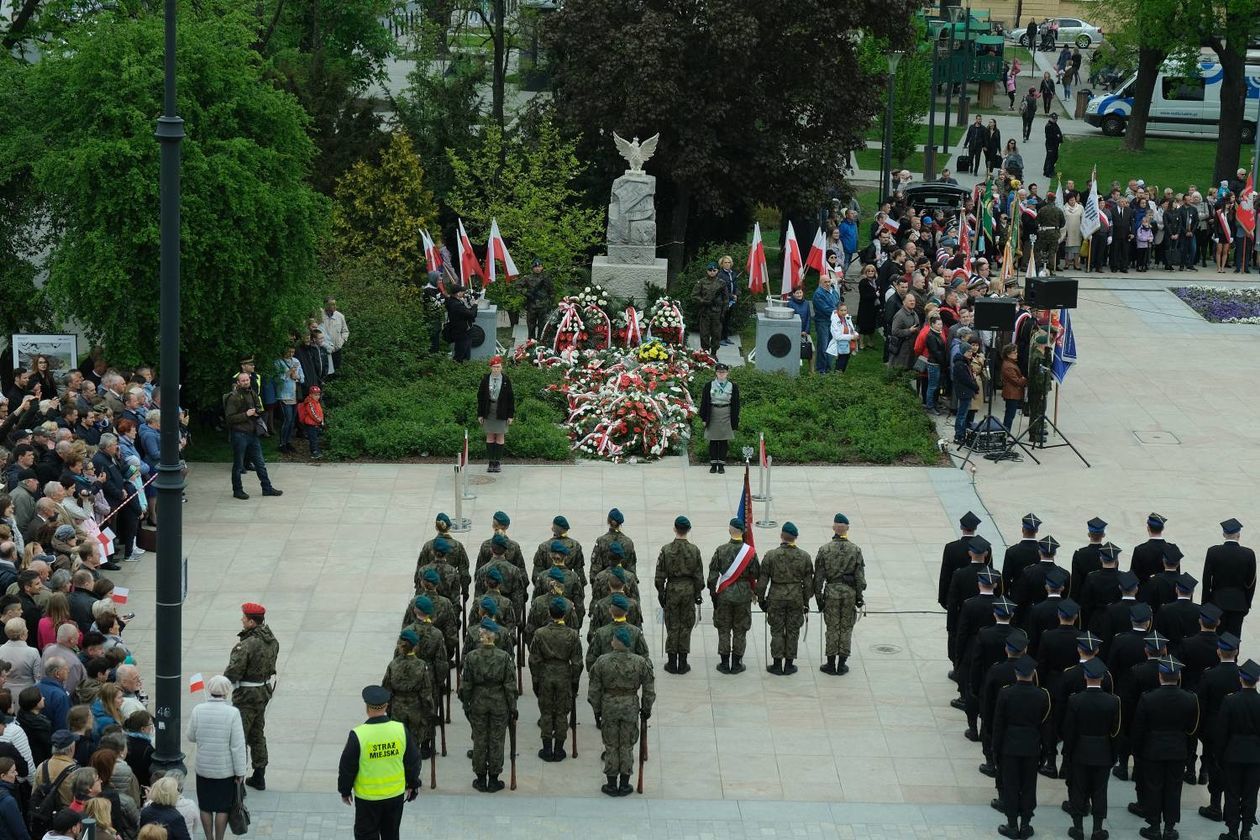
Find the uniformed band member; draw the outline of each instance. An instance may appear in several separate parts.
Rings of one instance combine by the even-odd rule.
[[[967,657],[970,663],[964,690],[965,710],[969,724],[964,736],[969,740],[980,742],[985,741],[977,727],[977,719],[982,713],[984,681],[991,668],[1007,656],[1007,643],[1016,629],[1011,623],[1016,605],[1003,596],[993,597],[991,605],[993,624],[979,629]],[[990,587],[1000,582],[1000,575],[990,568],[981,578],[987,580]],[[985,756],[987,762],[990,758],[986,743]],[[1018,654],[1024,653],[1022,645]]]
[[[1087,522],[1088,544],[1076,550],[1072,557],[1069,596],[1080,602],[1084,583],[1089,574],[1102,568],[1102,560],[1100,554],[1105,538],[1106,522],[1095,516]]]
[[[692,631],[697,621],[697,612],[702,602],[702,593],[705,587],[705,573],[699,549],[687,540],[692,525],[686,516],[677,516],[674,522],[674,540],[661,547],[656,565],[655,580],[658,602],[664,611],[666,663],[663,668],[667,673],[684,674],[690,671],[688,659]]]
[[[1225,541],[1207,550],[1204,566],[1202,599],[1204,603],[1213,603],[1223,611],[1221,625],[1222,631],[1242,636],[1242,623],[1250,608],[1256,589],[1257,568],[1255,551],[1240,545],[1241,522],[1232,518],[1220,523]]]
[[[720,660],[715,669],[722,673],[737,674],[747,670],[742,661],[746,645],[746,635],[751,626],[751,606],[753,598],[753,583],[760,575],[760,566],[755,552],[742,540],[746,525],[742,519],[734,518],[729,523],[730,540],[716,549],[709,563],[707,585],[714,608],[713,625],[718,634],[718,651]],[[783,532],[796,537],[796,527],[789,522],[783,526]]]
[[[849,521],[843,513],[837,513],[833,518],[833,539],[819,548],[814,560],[813,579],[813,594],[824,620],[826,661],[819,670],[832,675],[843,675],[849,672],[847,660],[851,652],[852,632],[856,622],[857,612],[864,604],[863,595],[866,585],[863,556],[860,548],[848,539]]]
[[[485,618],[479,628],[479,646],[467,654],[462,662],[461,683],[458,695],[470,725],[473,740],[472,763],[476,777],[472,785],[476,790],[491,793],[501,791],[506,785],[499,779],[504,763],[504,741],[509,720],[515,720],[517,696],[515,666],[512,656],[496,645],[497,637],[505,631],[493,619]]]
[[[1035,809],[1038,766],[1042,750],[1041,738],[1044,725],[1050,716],[1051,704],[1049,693],[1034,683],[1038,663],[1026,654],[1014,663],[1017,682],[999,691],[994,715],[993,750],[1001,783],[1001,799],[1008,822],[998,827],[999,834],[1009,838],[1025,838],[1033,836],[1030,824]]]
[[[1229,832],[1220,836],[1231,840],[1249,836],[1250,829],[1256,825],[1257,794],[1260,789],[1260,696],[1255,689],[1260,678],[1260,665],[1249,659],[1239,670],[1240,689],[1224,699],[1213,739],[1221,748],[1219,759],[1225,784],[1225,799],[1224,818]]]
[[[337,786],[343,802],[355,807],[354,840],[399,840],[403,803],[413,801],[419,793],[421,761],[417,744],[413,742],[403,724],[390,718],[386,711],[391,699],[390,692],[381,686],[371,685],[363,688],[362,697],[366,705],[367,721],[351,730],[340,759]]]
[[[1114,740],[1120,729],[1120,699],[1103,688],[1103,681],[1108,676],[1105,663],[1093,657],[1080,665],[1086,687],[1069,698],[1063,720],[1063,758],[1073,825],[1068,834],[1075,840],[1083,840],[1083,818],[1088,812],[1093,818],[1092,840],[1104,840],[1106,833],[1102,826],[1107,814],[1107,792],[1110,770],[1115,762]]]
[[[761,571],[756,580],[754,590],[760,609],[765,613],[771,636],[770,644],[773,663],[766,668],[768,672],[777,675],[790,675],[798,672],[794,662],[797,657],[798,640],[802,623],[809,609],[809,600],[814,591],[813,568],[808,554],[795,545],[795,526],[788,521],[782,529],[780,546],[768,552],[763,559]]]
[[[989,566],[984,566],[977,574],[978,593],[965,601],[960,611],[957,626],[958,671],[960,676],[958,684],[964,710],[968,717],[968,729],[966,736],[970,740],[980,740],[975,730],[975,716],[978,712],[978,700],[972,697],[970,678],[977,649],[976,644],[980,631],[996,623],[997,607],[995,589],[1001,577]]]
[[[530,647],[529,660],[531,680],[540,711],[539,725],[542,743],[538,756],[545,761],[556,762],[566,759],[565,741],[570,715],[577,693],[583,665],[581,642],[579,632],[566,624],[565,617],[571,606],[565,598],[552,598],[549,608],[551,622],[535,631]]]
[[[266,611],[261,604],[245,602],[242,606],[242,630],[238,635],[239,641],[232,649],[229,663],[223,674],[233,683],[232,703],[240,712],[247,745],[254,773],[244,783],[259,790],[265,790],[265,769],[268,763],[268,755],[265,728],[266,707],[273,694],[279,645],[265,619]]]
[[[1153,575],[1161,571],[1163,557],[1167,548],[1176,545],[1166,541],[1163,535],[1168,518],[1153,512],[1148,515],[1146,526],[1149,539],[1133,549],[1130,568],[1142,584]]]
[[[626,796],[634,790],[629,781],[636,759],[633,749],[640,736],[640,722],[650,718],[655,698],[653,669],[650,662],[644,657],[631,652],[632,634],[627,626],[621,625],[612,634],[612,651],[601,655],[589,670],[588,700],[594,713],[596,726],[600,729],[604,747],[604,772],[608,781],[600,789],[609,796]]]
[[[1172,833],[1180,819],[1183,775],[1187,758],[1187,739],[1197,733],[1199,722],[1199,708],[1196,696],[1178,686],[1182,662],[1166,654],[1158,659],[1159,687],[1142,695],[1137,704],[1131,734],[1134,756],[1140,758],[1140,778],[1138,782],[1139,804],[1148,825],[1138,832],[1148,840],[1176,837]],[[1165,833],[1160,832],[1161,822]]]
[[[948,677],[960,683],[967,677],[959,669],[961,654],[957,636],[957,626],[960,613],[965,600],[978,592],[978,577],[981,570],[988,568],[991,545],[983,536],[976,536],[971,539],[968,545],[971,562],[955,572],[951,580],[947,597],[947,615],[946,622],[948,655],[953,666]],[[961,710],[966,706],[961,696],[951,701],[951,705]],[[816,575],[816,581],[820,578]]]
[[[1004,644],[1005,659],[990,666],[983,679],[980,693],[981,741],[985,762],[977,768],[984,775],[994,778],[999,796],[990,803],[996,809],[1005,813],[1005,809],[1001,801],[1001,785],[997,771],[997,759],[993,752],[993,727],[998,697],[1002,689],[1016,682],[1015,663],[1025,655],[1028,645],[1028,636],[1022,629],[1016,628],[1009,631]],[[1000,599],[1010,604],[1004,597]]]

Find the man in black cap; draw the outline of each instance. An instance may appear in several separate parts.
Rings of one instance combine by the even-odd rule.
[[[1064,592],[1068,582],[1068,573],[1064,570],[1056,567],[1049,570],[1045,577],[1046,596],[1044,600],[1022,614],[1022,623],[1030,638],[1030,655],[1036,657],[1042,634],[1059,625],[1058,609],[1064,599]]]
[[[1228,833],[1220,835],[1228,840],[1250,836],[1250,829],[1256,825],[1257,794],[1260,789],[1260,697],[1255,689],[1260,678],[1260,665],[1249,659],[1239,670],[1240,689],[1224,700],[1213,739],[1221,748],[1220,763],[1226,789],[1224,815]]]
[[[1059,625],[1043,633],[1038,647],[1034,651],[1030,646],[1030,653],[1035,654],[1038,664],[1039,684],[1049,692],[1052,698],[1058,698],[1065,671],[1078,661],[1077,639],[1080,631],[1076,625],[1080,608],[1071,598],[1062,600],[1057,609]],[[1056,778],[1058,774],[1056,763],[1057,737],[1057,722],[1053,720],[1043,738],[1043,759],[1040,772],[1048,778]]]
[[[1036,515],[1030,512],[1021,519],[1021,540],[1007,548],[1004,558],[1002,571],[1005,594],[1012,597],[1017,583],[1022,575],[1024,568],[1037,562],[1039,558],[1037,543],[1037,533],[1042,522]]]
[[[1075,840],[1084,840],[1083,817],[1089,812],[1093,819],[1092,840],[1104,840],[1108,835],[1102,826],[1107,814],[1108,773],[1115,760],[1114,740],[1119,733],[1121,718],[1120,700],[1105,689],[1103,684],[1108,675],[1106,667],[1098,658],[1090,658],[1079,666],[1085,686],[1069,698],[1063,718],[1063,757],[1068,786],[1070,813],[1074,825],[1067,833]]]
[[[531,273],[523,277],[527,327],[527,340],[541,341],[549,312],[552,306],[553,287],[549,276],[544,272],[542,262],[538,259],[533,259]]]
[[[1162,535],[1168,518],[1153,512],[1148,515],[1146,526],[1148,535],[1148,540],[1135,547],[1132,554],[1130,569],[1142,583],[1163,569],[1163,559],[1167,548],[1177,546],[1166,541]]]
[[[960,684],[965,678],[965,674],[958,670],[962,652],[958,644],[957,631],[958,620],[964,601],[978,592],[978,578],[980,570],[989,568],[990,544],[985,538],[976,535],[968,543],[970,563],[954,572],[950,584],[946,602],[947,618],[947,648],[949,657],[953,666],[954,678]],[[961,709],[962,703],[959,697],[951,705]]]
[[[477,303],[469,300],[469,289],[459,284],[455,284],[445,302],[447,322],[443,335],[453,346],[453,360],[461,363],[470,359],[472,344],[472,328],[475,322],[477,313]],[[487,337],[490,341],[493,337]]]
[[[975,717],[978,712],[977,705],[971,692],[971,674],[973,657],[976,652],[975,645],[979,631],[995,623],[994,604],[996,596],[994,591],[1000,580],[1000,575],[990,567],[984,566],[977,574],[978,593],[965,600],[960,610],[956,630],[956,648],[958,655],[959,691],[968,720],[967,738],[976,742],[980,739],[975,729]]]
[[[1241,636],[1243,620],[1249,610],[1255,593],[1257,572],[1256,557],[1254,550],[1240,545],[1241,522],[1232,518],[1220,523],[1225,540],[1222,544],[1210,547],[1206,554],[1203,575],[1203,602],[1217,605],[1223,612],[1221,630]]]
[[[1153,612],[1159,610],[1161,606],[1176,600],[1178,587],[1184,583],[1179,565],[1183,555],[1179,548],[1170,545],[1166,549],[1162,559],[1163,569],[1158,573],[1153,575],[1144,582],[1139,592],[1139,599],[1150,605]],[[1190,576],[1193,581],[1196,586],[1198,581]]]
[[[1103,609],[1121,599],[1121,593],[1118,583],[1120,573],[1118,566],[1120,549],[1108,541],[1098,547],[1097,551],[1100,567],[1086,576],[1080,587],[1080,595],[1072,595],[1082,606],[1082,625],[1093,630],[1096,617]]]
[[[990,666],[984,676],[979,694],[981,723],[980,730],[981,741],[985,762],[978,769],[984,775],[997,779],[996,758],[992,749],[993,726],[998,696],[1002,689],[1016,682],[1015,663],[1026,654],[1028,643],[1027,633],[1015,627],[1007,634],[1004,646],[1005,659]],[[999,797],[990,803],[998,811],[1006,812]],[[996,785],[1000,798],[1001,784],[999,780]],[[993,628],[985,628],[990,632],[1000,624]]]
[[[970,562],[969,544],[982,520],[969,510],[959,521],[961,535],[959,539],[947,543],[943,549],[938,584],[938,604],[942,609],[946,609],[949,585],[953,573]]]
[[[980,628],[965,657],[968,664],[964,676],[964,695],[968,726],[964,736],[969,740],[981,741],[977,728],[977,718],[981,713],[984,679],[991,667],[1005,659],[1006,643],[1016,628],[1010,623],[1016,606],[1002,595],[991,598],[991,622],[986,626]],[[981,580],[1000,581],[1000,575],[990,569],[981,576]]]
[[[355,807],[354,840],[398,840],[404,802],[412,802],[419,793],[421,765],[419,745],[411,742],[404,725],[390,718],[387,709],[391,696],[389,691],[378,685],[369,685],[362,690],[362,698],[366,706],[367,721],[352,729],[340,758],[337,786],[343,802]]]
[[[1200,605],[1193,603],[1193,592],[1198,583],[1197,579],[1188,573],[1183,572],[1178,575],[1174,587],[1175,598],[1171,601],[1165,601],[1155,611],[1155,627],[1169,639],[1170,647],[1175,649],[1183,639],[1196,633],[1199,629]],[[1186,688],[1193,691],[1193,685],[1186,684]],[[1188,676],[1183,673],[1183,685]]]
[[[1000,835],[1010,838],[1027,838],[1033,835],[1030,823],[1036,806],[1037,767],[1042,750],[1041,735],[1051,710],[1050,695],[1035,684],[1036,661],[1025,655],[1014,663],[1017,682],[999,691],[994,716],[993,753],[997,761],[1007,822],[998,828]]]
[[[1088,544],[1076,550],[1072,555],[1069,594],[1075,600],[1081,601],[1081,595],[1086,578],[1091,573],[1102,568],[1102,560],[1100,554],[1104,542],[1107,523],[1095,516],[1087,522]]]
[[[1147,659],[1146,640],[1151,633],[1152,618],[1149,606],[1138,601],[1129,610],[1130,628],[1118,633],[1103,649],[1103,658],[1108,664],[1123,702],[1126,696],[1130,671]],[[1122,706],[1122,732],[1117,744],[1119,756],[1115,776],[1122,780],[1129,780],[1128,761],[1131,751],[1128,737],[1138,694],[1134,694],[1132,704]]]
[[[1141,603],[1137,598],[1139,584],[1137,576],[1127,571],[1117,572],[1116,583],[1119,593],[1119,600],[1109,604],[1100,610],[1096,610],[1091,618],[1089,629],[1103,639],[1103,657],[1109,664],[1113,664],[1109,656],[1111,644],[1117,635],[1126,631],[1132,626],[1131,617],[1131,607]]]
[[[1203,744],[1203,767],[1208,773],[1207,784],[1209,795],[1209,805],[1199,807],[1199,815],[1207,819],[1218,822],[1223,820],[1222,799],[1225,784],[1220,757],[1225,745],[1217,742],[1219,714],[1226,698],[1239,689],[1239,668],[1237,658],[1240,641],[1237,636],[1227,632],[1218,636],[1216,653],[1219,663],[1206,671],[1200,679],[1196,693],[1199,699],[1201,718],[1199,737]]]
[[[1196,696],[1179,687],[1180,661],[1165,654],[1158,659],[1159,687],[1144,694],[1138,701],[1131,732],[1134,755],[1140,756],[1139,803],[1148,825],[1138,833],[1148,840],[1176,840],[1175,827],[1180,819],[1183,776],[1187,755],[1187,738],[1197,732],[1199,721],[1199,708]],[[1161,821],[1165,830],[1160,832]]]
[[[1212,604],[1193,605],[1195,622],[1193,631],[1176,640],[1169,636],[1170,648],[1183,663],[1182,684],[1187,690],[1196,691],[1203,674],[1218,663],[1218,630],[1221,614],[1220,609]],[[1164,633],[1157,616],[1156,629]],[[1167,605],[1161,615],[1167,610]]]
[[[1054,569],[1060,569],[1054,561],[1060,544],[1053,536],[1047,535],[1036,542],[1039,558],[1037,562],[1025,567],[1014,589],[1014,598],[1024,614],[1034,605],[1046,599],[1048,594],[1045,588],[1046,576]]]

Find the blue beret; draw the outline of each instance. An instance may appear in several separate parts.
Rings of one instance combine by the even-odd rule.
[[[836,513],[833,519],[833,524],[850,524],[848,518],[844,514],[840,513]]]
[[[570,526],[566,518],[562,515],[558,515],[553,518],[553,525],[565,531],[569,530]]]
[[[372,685],[365,687],[362,691],[361,696],[366,705],[377,707],[384,706],[389,703],[391,693],[386,689],[378,685]]]
[[[607,519],[619,525],[624,523],[624,516],[618,508],[613,508],[608,512]]]
[[[553,540],[550,544],[549,549],[551,553],[568,556],[569,552],[568,546],[563,542],[559,540]]]
[[[617,566],[611,567],[611,574],[621,582],[625,582],[626,578],[626,573],[623,567]]]
[[[419,639],[418,634],[413,630],[408,628],[401,631],[399,638],[413,645],[419,645]]]
[[[553,579],[562,582],[566,581],[564,570],[553,566],[548,572],[548,576]]]
[[[418,596],[414,602],[414,607],[426,615],[431,615],[434,611],[434,605],[431,599],[427,596]]]
[[[435,583],[440,582],[440,576],[436,569],[425,569],[422,576],[424,581]]]
[[[728,527],[736,529],[742,532],[745,531],[746,525],[743,519],[736,517],[728,521]]]
[[[504,511],[496,511],[492,517],[493,521],[506,526],[510,525],[510,518]]]
[[[442,537],[438,537],[434,542],[433,548],[436,553],[443,554],[448,553],[453,547],[452,543]]]
[[[491,618],[489,617],[484,617],[480,623],[481,629],[488,630],[495,633],[498,633],[502,631],[502,627]]]
[[[491,568],[487,573],[486,578],[497,583],[502,583],[503,578],[502,573],[499,568]]]
[[[508,545],[508,539],[503,533],[497,533],[491,538],[492,546],[506,548]]]
[[[781,526],[781,533],[785,533],[795,537],[799,536],[798,528],[792,522],[788,521]]]
[[[675,530],[686,531],[690,530],[692,526],[688,518],[680,515],[675,519],[674,524]]]
[[[625,550],[622,544],[615,541],[609,544],[609,552],[616,557],[623,558],[625,555]]]
[[[628,598],[619,593],[611,596],[610,601],[611,605],[627,611],[630,605]]]
[[[493,599],[485,596],[480,603],[482,610],[490,615],[498,615],[498,607],[496,601]]]
[[[451,525],[451,521],[449,516],[443,512],[438,514],[435,521],[443,523],[447,525]]]
[[[718,264],[713,261],[709,261],[706,266],[706,270],[718,270]]]
[[[567,613],[569,606],[568,601],[562,597],[554,597],[550,603],[550,610],[562,613]]]
[[[614,638],[627,648],[631,647],[632,639],[631,634],[628,628],[624,626],[619,626],[613,633]]]

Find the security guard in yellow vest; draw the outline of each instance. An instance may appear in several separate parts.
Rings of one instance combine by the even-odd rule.
[[[339,762],[338,789],[344,803],[355,806],[354,840],[399,840],[404,802],[412,802],[419,793],[421,766],[419,745],[409,742],[404,724],[391,720],[387,713],[390,692],[377,684],[363,688],[362,696],[367,708],[367,721],[352,730]]]

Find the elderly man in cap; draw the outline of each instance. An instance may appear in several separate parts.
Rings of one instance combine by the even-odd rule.
[[[746,645],[746,635],[751,626],[751,606],[754,596],[753,585],[760,576],[760,565],[754,547],[744,542],[745,522],[735,517],[728,524],[729,540],[715,550],[708,567],[707,585],[714,608],[713,624],[718,634],[718,651],[720,660],[715,669],[724,674],[737,674],[747,670],[742,661]],[[796,527],[787,522],[783,532],[796,537]]]
[[[1222,610],[1221,626],[1223,631],[1241,636],[1243,621],[1249,610],[1256,591],[1257,573],[1256,555],[1253,549],[1241,546],[1240,541],[1242,525],[1237,519],[1231,518],[1221,523],[1224,542],[1209,548],[1206,554],[1203,573],[1203,603],[1213,603]]]
[[[777,675],[792,675],[798,670],[794,663],[797,653],[800,630],[814,590],[813,580],[814,572],[808,554],[795,545],[796,531],[794,524],[787,522],[781,532],[781,544],[767,553],[762,562],[762,573],[758,575],[754,585],[754,594],[770,628],[772,664],[766,667],[768,672]]]
[[[566,616],[572,605],[563,597],[552,597],[548,609],[550,621],[535,632],[530,645],[529,664],[533,689],[538,701],[540,715],[539,723],[542,745],[538,757],[550,763],[566,759],[565,738],[578,689],[583,665],[581,640],[578,631],[566,623]]]
[[[254,773],[244,783],[259,790],[265,790],[265,770],[268,760],[265,726],[266,707],[273,694],[279,645],[271,629],[265,622],[266,610],[261,604],[245,602],[242,606],[242,630],[238,635],[239,641],[232,649],[229,662],[223,673],[233,684],[232,704],[241,711],[242,723]]]
[[[629,780],[635,761],[633,748],[640,738],[640,722],[650,718],[655,699],[653,667],[647,658],[631,652],[632,636],[627,627],[621,626],[612,633],[612,651],[599,656],[589,673],[588,701],[594,712],[597,727],[601,730],[604,748],[603,759],[607,781],[600,790],[610,796],[626,796],[633,790]]]
[[[364,687],[361,695],[366,707],[367,721],[351,730],[339,762],[337,786],[343,802],[355,806],[354,840],[399,840],[403,805],[417,798],[420,786],[421,761],[418,744],[413,741],[404,725],[388,716],[391,692],[378,684]]]
[[[665,648],[667,659],[664,669],[669,673],[686,674],[690,669],[688,659],[692,631],[697,621],[697,611],[702,602],[702,592],[705,586],[705,576],[702,558],[699,549],[687,539],[692,525],[688,518],[680,515],[674,521],[674,539],[660,548],[654,577],[658,601],[663,609],[666,635]]]
[[[462,597],[466,603],[471,577],[470,561],[465,547],[451,535],[451,519],[447,514],[440,512],[435,518],[436,536],[425,543],[421,550],[417,559],[417,568],[431,562],[437,538],[443,538],[450,546],[445,559],[459,571]]]
[[[568,550],[566,566],[576,573],[584,586],[588,583],[585,568],[585,559],[582,544],[568,536],[569,526],[567,518],[562,515],[558,515],[553,518],[551,526],[552,536],[538,545],[533,559],[531,577],[536,579],[540,573],[550,569],[552,545],[558,541],[564,544]]]
[[[717,263],[710,261],[706,267],[706,272],[693,289],[692,302],[696,307],[698,318],[697,326],[701,348],[716,357],[722,336],[722,326],[728,301],[726,285],[719,276]]]
[[[632,539],[621,530],[625,520],[621,510],[612,507],[607,515],[608,531],[597,539],[592,552],[589,576],[592,580],[604,569],[616,564],[610,558],[611,544],[620,544],[623,551],[621,565],[633,572],[637,570],[637,557]]]
[[[523,277],[527,330],[527,340],[542,341],[544,331],[553,302],[553,286],[549,275],[544,271],[542,262],[536,258],[532,261],[531,272]]]
[[[496,646],[496,638],[503,630],[492,618],[486,618],[481,622],[479,645],[464,657],[461,684],[458,694],[473,734],[472,764],[476,777],[472,785],[478,791],[491,793],[501,791],[506,786],[499,778],[504,766],[504,740],[509,720],[515,721],[517,716],[517,696],[514,661],[510,655]]]
[[[815,557],[812,581],[814,597],[823,616],[826,630],[826,663],[819,669],[826,674],[841,675],[848,673],[847,659],[850,654],[852,630],[856,622],[856,611],[864,605],[863,594],[866,587],[863,556],[860,548],[848,539],[849,521],[843,513],[837,513],[833,518],[833,538],[819,549]]]

